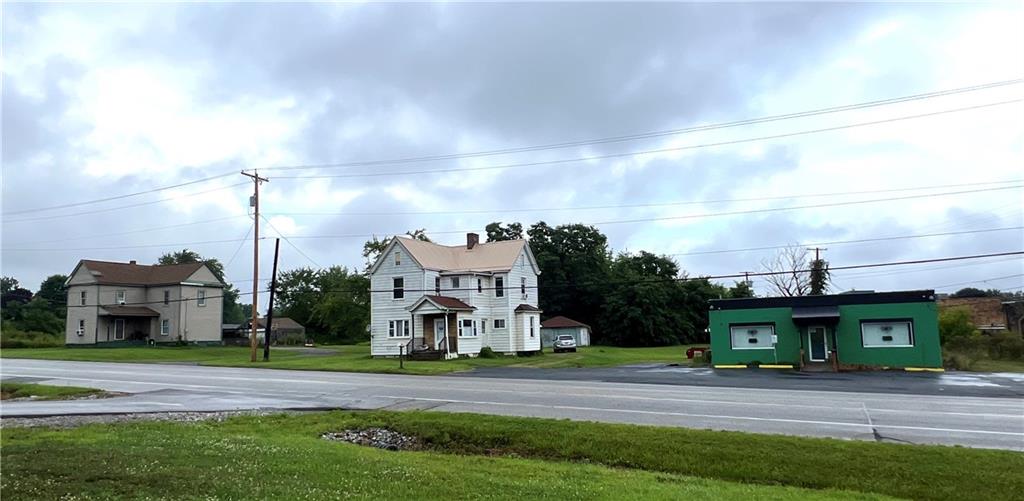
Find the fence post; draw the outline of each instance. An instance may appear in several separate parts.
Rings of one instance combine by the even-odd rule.
[[[404,345],[399,345],[399,351],[400,369],[404,369],[404,359],[403,355],[404,349]]]

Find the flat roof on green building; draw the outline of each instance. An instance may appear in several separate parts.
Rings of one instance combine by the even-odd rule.
[[[907,291],[851,293],[827,295],[784,297],[721,299],[709,301],[711,310],[727,310],[788,307],[793,308],[820,308],[847,305],[934,302],[936,298],[934,290],[913,290]]]

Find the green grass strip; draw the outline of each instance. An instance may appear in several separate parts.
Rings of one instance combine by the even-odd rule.
[[[101,390],[89,388],[62,386],[56,386],[25,383],[5,382],[0,384],[0,400],[6,400],[14,398],[24,398],[33,397],[40,400],[57,400],[105,393]]]

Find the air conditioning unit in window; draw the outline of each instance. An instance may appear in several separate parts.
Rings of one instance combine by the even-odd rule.
[[[84,330],[80,329],[77,329],[76,331],[76,335],[79,336],[84,336]]]

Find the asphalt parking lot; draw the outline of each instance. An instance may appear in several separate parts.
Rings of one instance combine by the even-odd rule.
[[[1024,398],[1024,373],[924,372],[907,372],[898,370],[829,373],[813,373],[774,369],[726,369],[694,368],[661,364],[647,364],[604,368],[572,368],[550,369],[495,367],[478,368],[472,371],[454,374],[453,377],[487,377],[507,379],[532,379],[562,381],[586,381],[741,388],[882,393],[984,397]]]

